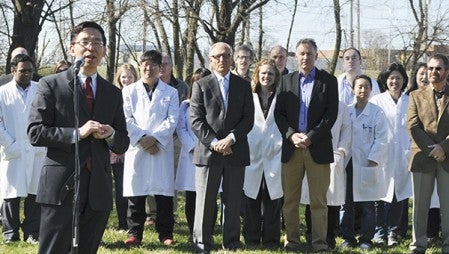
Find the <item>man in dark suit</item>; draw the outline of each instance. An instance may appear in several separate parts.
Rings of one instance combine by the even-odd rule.
[[[221,179],[223,192],[222,201],[224,205],[223,242],[223,249],[236,250],[241,246],[240,240],[240,221],[239,214],[241,202],[240,196],[242,192],[245,166],[249,165],[250,161],[247,135],[252,128],[254,119],[254,107],[252,99],[252,94],[249,82],[231,73],[230,69],[232,62],[232,49],[227,43],[219,42],[212,45],[209,52],[209,60],[213,73],[194,83],[190,102],[191,114],[190,118],[193,130],[198,139],[194,151],[193,161],[196,166],[196,206],[194,224],[193,240],[198,253],[209,253],[213,245],[212,232],[217,194]]]
[[[437,54],[431,57],[427,65],[427,73],[430,84],[425,88],[416,90],[410,93],[410,97],[409,106],[407,114],[407,124],[412,138],[411,151],[410,168],[409,169],[412,173],[414,204],[413,207],[413,222],[412,241],[410,245],[411,253],[417,254],[425,253],[427,246],[427,239],[426,235],[428,211],[430,206],[431,195],[434,189],[435,179],[437,183],[437,190],[439,197],[441,213],[442,241],[442,253],[449,254],[449,160],[448,156],[449,152],[449,87],[446,80],[449,74],[449,59],[445,56],[441,54]]]
[[[96,253],[108,220],[109,214],[112,208],[112,186],[109,150],[122,155],[127,149],[129,144],[122,104],[122,98],[120,90],[98,75],[97,68],[105,54],[105,37],[103,29],[95,22],[83,22],[74,28],[71,35],[70,54],[77,59],[84,58],[86,62],[80,70],[78,76],[74,78],[72,69],[50,76],[41,79],[38,92],[32,106],[29,117],[28,136],[33,145],[47,147],[47,154],[41,174],[36,201],[42,205],[41,212],[41,223],[39,245],[39,253],[66,253],[70,251],[71,245],[74,171],[75,163],[75,133],[79,132],[80,187],[79,236],[79,253]],[[75,84],[80,85],[79,102],[80,108],[79,117],[80,129],[74,129],[73,89]]]
[[[336,78],[325,71],[317,69],[314,65],[317,58],[317,47],[314,39],[303,39],[298,42],[296,49],[296,54],[299,70],[285,75],[282,78],[275,110],[275,120],[283,137],[282,158],[283,167],[282,172],[282,181],[284,193],[284,200],[283,211],[286,230],[285,245],[286,250],[298,251],[299,247],[299,202],[301,194],[301,184],[306,171],[309,185],[312,226],[312,246],[315,251],[328,250],[328,245],[326,241],[327,225],[327,204],[326,195],[330,180],[330,164],[333,160],[332,140],[331,129],[336,119],[338,111],[338,101],[337,82]]]

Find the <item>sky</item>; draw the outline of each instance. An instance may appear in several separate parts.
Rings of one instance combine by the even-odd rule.
[[[398,31],[410,31],[412,25],[417,23],[413,19],[408,0],[360,0],[360,18],[361,40],[362,47],[366,46],[367,42],[375,36],[380,34],[384,35],[386,45],[391,41],[392,48],[402,48],[404,44],[403,40],[397,36]],[[315,39],[320,49],[333,49],[335,42],[335,21],[333,11],[333,0],[299,0],[298,8],[295,22],[292,34],[290,45],[294,45],[300,38],[310,37]],[[271,42],[275,43],[286,44],[291,18],[293,11],[291,0],[280,0],[284,5],[280,4],[276,4],[272,1],[269,5],[272,5],[264,15],[264,29]],[[350,39],[350,0],[340,0],[341,10],[341,20],[343,32],[342,44],[342,48],[348,47]],[[442,0],[430,0],[430,7],[429,5],[431,19],[436,17],[438,14],[435,10]],[[354,11],[354,30],[356,25],[355,10]],[[289,50],[293,51],[295,46],[290,46]],[[445,8],[449,8],[446,3]]]

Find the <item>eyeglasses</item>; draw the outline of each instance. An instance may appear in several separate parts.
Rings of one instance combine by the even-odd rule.
[[[91,46],[96,47],[103,47],[104,45],[102,40],[96,40],[92,41],[88,40],[82,40],[74,43],[77,44],[83,47],[87,47],[91,45]]]
[[[231,55],[229,54],[221,54],[217,55],[211,55],[211,57],[218,61],[219,60],[222,58],[225,59],[229,59]]]

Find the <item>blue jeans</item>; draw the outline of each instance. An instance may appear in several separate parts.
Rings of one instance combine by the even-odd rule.
[[[359,241],[361,243],[371,243],[372,238],[374,237],[376,222],[374,201],[358,202],[353,202],[353,172],[352,165],[348,165],[346,169],[347,175],[347,185],[345,203],[343,206],[343,212],[340,224],[340,228],[342,236],[344,240],[353,244],[357,243],[356,239],[356,235],[354,227],[355,215],[355,206],[359,207],[361,211],[361,227],[359,232],[360,236]]]

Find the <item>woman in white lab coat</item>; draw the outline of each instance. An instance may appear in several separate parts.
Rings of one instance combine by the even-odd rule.
[[[411,139],[406,127],[406,117],[408,106],[409,96],[403,93],[408,83],[408,79],[406,71],[402,65],[393,62],[388,68],[381,73],[380,77],[381,83],[385,85],[386,92],[375,96],[369,101],[383,109],[386,117],[387,133],[386,156],[384,160],[385,183],[387,190],[386,196],[376,203],[376,233],[374,241],[378,243],[383,243],[387,242],[387,246],[393,246],[398,244],[398,237],[400,233],[401,219],[404,205],[409,205],[404,202],[407,198],[412,197],[411,175],[408,169],[410,157],[410,149]]]
[[[358,244],[362,250],[370,249],[372,245],[371,241],[375,232],[375,225],[376,221],[374,209],[374,202],[384,197],[386,193],[386,189],[384,183],[384,175],[382,164],[385,158],[385,146],[387,138],[387,129],[385,116],[381,108],[369,102],[368,102],[372,86],[371,79],[365,75],[361,75],[355,78],[353,85],[353,91],[358,102],[350,106],[350,116],[352,124],[352,171],[347,171],[347,186],[346,201],[343,207],[343,214],[340,228],[344,239],[342,247],[355,247],[357,244],[355,237],[354,222],[354,209],[355,205],[359,206],[361,210],[361,223],[360,236]]]
[[[346,191],[346,166],[350,158],[352,133],[352,126],[349,114],[349,107],[344,103],[340,101],[338,107],[338,116],[331,130],[333,142],[334,162],[330,164],[330,182],[329,189],[327,193],[328,219],[327,241],[330,248],[335,248],[335,228],[333,227],[339,220],[339,213],[341,206],[345,203]],[[308,186],[307,177],[305,176],[303,180],[301,195],[301,203],[306,204],[305,215],[306,224],[307,228],[306,235],[308,241],[311,241],[311,222],[309,190]]]
[[[255,107],[254,126],[248,136],[248,140],[250,151],[251,164],[245,168],[244,191],[246,197],[245,206],[245,212],[243,227],[243,233],[246,245],[251,246],[262,246],[266,248],[278,248],[280,245],[280,221],[281,199],[283,195],[281,180],[281,159],[282,137],[276,124],[274,118],[274,110],[276,98],[276,88],[279,81],[280,75],[273,60],[267,59],[263,59],[257,63],[252,79],[253,99]]]

